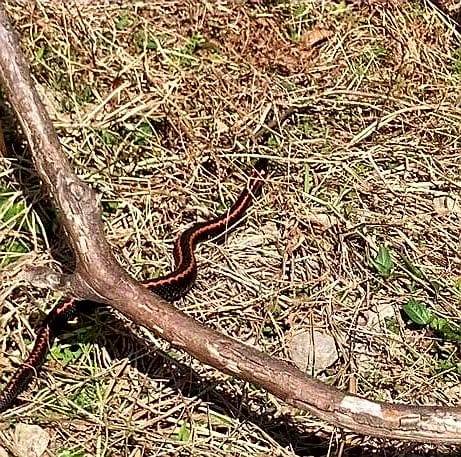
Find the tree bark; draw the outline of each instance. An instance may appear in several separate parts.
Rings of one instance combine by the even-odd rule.
[[[413,406],[395,405],[367,400],[338,390],[312,378],[288,363],[271,357],[201,324],[150,292],[126,273],[117,262],[104,235],[100,212],[93,190],[74,175],[67,159],[61,148],[51,121],[33,85],[26,61],[20,51],[18,40],[2,6],[0,6],[0,81],[26,136],[37,172],[58,211],[58,215],[76,259],[75,273],[63,277],[61,285],[75,298],[92,300],[112,306],[137,324],[147,327],[176,347],[184,350],[202,362],[226,373],[261,387],[288,403],[340,427],[362,434],[383,437],[426,442],[461,443],[461,407]]]

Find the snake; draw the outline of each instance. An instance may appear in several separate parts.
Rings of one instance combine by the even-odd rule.
[[[167,301],[172,302],[179,300],[189,291],[195,282],[197,275],[197,263],[195,255],[195,249],[198,243],[213,238],[220,239],[236,227],[245,214],[254,199],[260,195],[264,180],[267,173],[268,159],[260,158],[255,163],[247,185],[242,191],[237,199],[227,212],[208,221],[196,223],[186,230],[176,239],[173,250],[174,268],[169,274],[142,282],[145,287]],[[68,298],[61,301],[49,312],[36,330],[36,337],[34,345],[27,358],[17,369],[0,394],[0,413],[12,407],[17,398],[29,385],[32,379],[38,372],[45,360],[49,349],[60,330],[67,322],[78,314],[79,304],[86,303],[72,298]]]

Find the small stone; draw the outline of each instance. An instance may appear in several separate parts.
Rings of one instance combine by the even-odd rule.
[[[443,216],[453,214],[461,215],[461,205],[457,199],[450,196],[443,196],[434,198],[433,203],[434,209],[437,214]]]
[[[338,354],[334,338],[329,335],[325,335],[317,331],[306,331],[295,334],[287,343],[291,359],[299,369],[305,372],[317,374],[334,364],[338,359]]]
[[[384,303],[377,305],[372,309],[365,312],[366,320],[367,320],[366,325],[370,330],[378,328],[385,326],[385,322],[386,318],[395,318],[396,316],[394,307],[392,303]]]
[[[15,428],[14,438],[15,444],[15,449],[18,455],[25,457],[40,457],[44,454],[48,447],[50,440],[48,432],[39,426],[26,424],[22,423],[18,423]]]

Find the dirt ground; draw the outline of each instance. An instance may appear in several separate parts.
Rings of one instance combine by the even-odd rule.
[[[36,83],[75,171],[100,194],[107,236],[123,266],[139,280],[170,272],[174,238],[193,222],[221,213],[239,194],[256,157],[269,157],[272,165],[262,196],[225,243],[207,242],[198,247],[199,275],[195,287],[177,306],[201,322],[279,358],[290,359],[289,342],[293,333],[314,330],[333,337],[339,358],[316,376],[325,382],[368,398],[407,404],[458,405],[461,394],[461,320],[460,220],[461,216],[460,94],[461,50],[457,2],[284,0],[272,1],[102,1],[5,1],[4,5],[17,30]],[[0,441],[6,455],[87,456],[381,456],[458,455],[454,448],[379,440],[347,433],[289,406],[258,388],[215,371],[105,308],[76,318],[55,342],[45,365],[15,407],[1,416]],[[15,130],[17,125],[3,102],[0,114],[10,154],[0,161],[1,383],[5,383],[32,346],[35,326],[61,296],[23,285],[20,273],[26,265],[55,265],[69,254],[56,233],[56,223]],[[32,424],[45,443],[44,454],[28,454],[20,448],[20,431]],[[296,111],[262,144],[251,140],[253,132],[291,107]]]

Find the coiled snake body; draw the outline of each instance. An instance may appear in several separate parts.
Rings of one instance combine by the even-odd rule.
[[[169,301],[174,301],[180,299],[190,290],[197,276],[197,266],[194,251],[198,243],[212,237],[220,237],[229,231],[244,215],[254,198],[260,194],[263,183],[263,179],[267,171],[267,159],[259,159],[255,164],[247,186],[242,192],[236,201],[226,213],[210,221],[197,223],[182,233],[176,241],[174,247],[175,270],[165,276],[145,281],[143,284],[156,294]],[[10,408],[17,397],[28,385],[33,376],[45,360],[48,350],[60,328],[78,312],[77,300],[71,299],[58,303],[48,314],[36,332],[36,341],[26,361],[20,366],[6,385],[0,395],[0,412]]]

